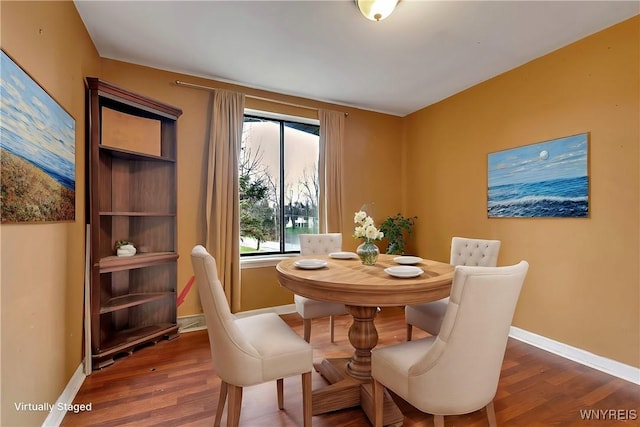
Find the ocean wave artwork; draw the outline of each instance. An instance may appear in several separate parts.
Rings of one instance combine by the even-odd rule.
[[[493,153],[488,155],[488,190],[487,209],[489,217],[589,217],[588,139],[588,133],[575,135]]]

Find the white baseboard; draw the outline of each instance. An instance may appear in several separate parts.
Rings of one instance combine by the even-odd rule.
[[[206,323],[204,314],[192,315],[182,316],[177,319],[180,333],[186,333],[206,329]],[[284,305],[258,309],[235,313],[236,317],[240,318],[263,313],[275,313],[279,315],[292,313],[295,312],[295,304],[287,304],[289,305]]]
[[[84,366],[82,362],[76,370],[69,381],[63,392],[56,401],[42,425],[44,427],[58,427],[62,422],[67,412],[65,408],[70,406],[72,404],[75,397],[86,377],[84,373]]]
[[[511,337],[544,350],[576,362],[638,385],[640,385],[640,369],[635,367],[618,362],[560,342],[545,337],[516,327],[511,326],[510,331]]]
[[[206,329],[206,323],[205,318],[203,313],[200,314],[183,316],[177,318],[177,321],[179,329],[179,333],[184,333],[196,331]]]
[[[289,305],[284,305],[264,308],[235,313],[236,316],[240,318],[252,315],[260,314],[265,313],[275,313],[279,315],[292,313],[296,312],[295,308],[295,304],[287,304]]]

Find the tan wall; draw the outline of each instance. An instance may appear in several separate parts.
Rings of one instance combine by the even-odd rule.
[[[41,224],[7,224],[0,226],[2,254],[1,263],[1,362],[2,410],[0,424],[4,426],[41,425],[48,412],[17,412],[14,402],[54,403],[81,362],[82,358],[84,257],[84,195],[85,75],[93,74],[98,70],[99,58],[72,2],[3,2],[1,4],[1,48],[7,53],[73,116],[76,122],[76,222]]]
[[[241,311],[245,311],[270,307],[285,305],[293,303],[293,295],[289,290],[279,285],[277,274],[274,267],[265,267],[263,268],[246,268],[242,270]]]
[[[640,368],[639,222],[640,60],[640,18],[637,17],[545,56],[407,117],[408,188],[420,197],[408,197],[409,213],[419,215],[416,242],[420,255],[447,261],[451,236],[463,236],[499,239],[503,242],[499,263],[504,266],[526,258],[531,265],[514,320],[514,326]],[[590,132],[590,218],[583,219],[488,219],[486,209],[487,153],[575,134]]]

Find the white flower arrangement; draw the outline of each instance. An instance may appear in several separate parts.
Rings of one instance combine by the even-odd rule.
[[[357,224],[354,231],[353,237],[365,239],[366,242],[371,242],[375,240],[379,240],[384,237],[384,233],[378,230],[374,223],[373,219],[364,211],[359,211],[355,213],[354,219],[354,223]]]

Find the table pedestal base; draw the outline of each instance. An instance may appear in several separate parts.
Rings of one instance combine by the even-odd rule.
[[[316,370],[331,384],[313,391],[312,400],[313,416],[333,411],[358,406],[360,405],[373,425],[374,406],[372,392],[372,385],[370,380],[363,380],[354,378],[347,373],[347,365],[351,358],[336,358],[332,359],[326,359],[314,365]],[[403,415],[387,391],[385,390],[383,409],[383,426],[403,426]]]

